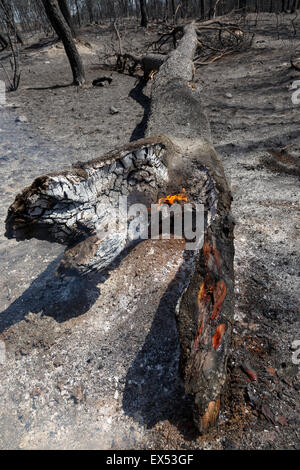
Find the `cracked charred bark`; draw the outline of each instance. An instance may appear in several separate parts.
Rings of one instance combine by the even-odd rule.
[[[230,212],[231,196],[224,173],[223,167],[211,143],[209,126],[203,107],[199,90],[191,83],[194,71],[192,59],[197,46],[197,35],[193,25],[187,25],[178,47],[161,66],[152,86],[151,109],[146,138],[132,143],[103,157],[88,162],[75,164],[72,169],[43,176],[37,179],[19,195],[9,209],[6,224],[6,235],[21,240],[34,237],[62,243],[68,246],[59,269],[60,274],[84,274],[106,268],[129,244],[124,232],[109,232],[106,238],[98,238],[99,230],[107,224],[117,206],[119,194],[127,195],[130,202],[142,202],[149,206],[168,194],[179,194],[184,187],[191,203],[204,203],[206,220],[203,247],[194,252],[194,268],[178,302],[176,312],[179,339],[181,346],[180,371],[185,384],[186,393],[194,396],[194,420],[200,432],[204,432],[216,422],[220,410],[223,387],[226,379],[226,364],[231,341],[233,304],[233,223]]]

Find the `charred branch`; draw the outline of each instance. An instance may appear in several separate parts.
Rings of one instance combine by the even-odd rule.
[[[133,75],[138,68],[142,69],[144,74],[144,79],[147,80],[152,72],[157,72],[161,66],[168,57],[162,55],[156,54],[149,54],[141,57],[135,56],[131,54],[126,53],[124,54],[118,54],[117,59],[117,69],[120,73],[124,73],[127,66],[129,74]]]
[[[6,47],[7,49],[8,43],[8,42],[4,35],[0,33],[0,44],[2,48],[3,51]]]
[[[254,39],[254,35],[245,30],[238,24],[226,22],[222,22],[218,20],[213,19],[197,24],[198,45],[197,52],[194,62],[196,67],[204,65],[210,64],[226,56],[246,50],[250,48]]]

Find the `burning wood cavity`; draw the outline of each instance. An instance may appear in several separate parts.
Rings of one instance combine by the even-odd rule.
[[[231,196],[222,166],[211,144],[209,126],[203,109],[199,89],[190,86],[193,76],[193,56],[197,46],[197,36],[193,25],[188,25],[178,46],[161,66],[152,84],[151,109],[145,138],[97,159],[84,163],[77,162],[71,169],[42,176],[36,179],[31,186],[18,195],[9,210],[6,222],[6,236],[20,240],[34,237],[60,243],[67,247],[58,271],[60,275],[85,275],[107,269],[132,245],[148,237],[155,211],[165,206],[180,206],[182,213],[189,204],[193,214],[197,205],[203,207],[202,243],[192,252],[193,265],[182,289],[175,312],[179,339],[181,348],[180,373],[185,385],[185,391],[194,398],[194,420],[200,432],[204,432],[216,423],[222,401],[222,393],[226,378],[226,366],[231,338],[231,321],[233,309],[233,225],[230,213]],[[131,205],[147,207],[144,231],[138,231],[133,241],[129,236],[132,220]],[[112,219],[117,220],[117,225],[111,228]]]

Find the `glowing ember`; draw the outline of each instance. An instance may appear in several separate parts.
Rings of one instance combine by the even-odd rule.
[[[226,330],[226,325],[224,324],[219,324],[217,327],[216,332],[213,337],[212,340],[214,349],[217,350],[219,347],[222,341],[222,339]]]
[[[164,198],[160,198],[159,201],[159,209],[161,205],[161,204],[166,203],[171,205],[178,201],[188,201],[188,196],[186,193],[185,187],[184,189],[183,187],[182,193],[175,195],[169,195]]]

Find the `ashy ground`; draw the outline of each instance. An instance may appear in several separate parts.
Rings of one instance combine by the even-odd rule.
[[[1,225],[0,244],[1,273],[0,326],[0,448],[50,449],[57,448],[139,449],[299,449],[299,409],[300,375],[292,342],[299,340],[300,272],[300,209],[299,192],[300,158],[299,105],[292,103],[293,82],[300,79],[300,73],[290,68],[290,57],[300,55],[300,20],[288,15],[277,22],[273,15],[262,15],[255,26],[255,18],[247,18],[256,34],[251,49],[199,68],[194,80],[201,89],[211,126],[214,145],[222,161],[233,192],[233,214],[235,218],[235,269],[236,301],[232,351],[228,365],[228,380],[218,427],[205,436],[198,436],[192,422],[190,404],[178,375],[179,348],[174,317],[174,306],[190,270],[190,260],[181,241],[144,241],[109,271],[87,280],[59,279],[55,273],[63,252],[62,246],[35,240],[18,243],[3,236],[6,213],[16,194],[40,174],[68,166],[78,160],[88,160],[131,140],[142,137],[148,112],[151,82],[142,90],[138,78],[104,69],[111,47],[119,47],[111,26],[95,25],[83,30],[79,47],[87,70],[88,85],[80,89],[69,86],[71,76],[61,45],[45,38],[29,37],[22,51],[22,81],[18,91],[7,95],[7,104],[0,109]],[[137,54],[157,37],[159,26],[144,32],[131,22],[120,27],[124,49]],[[92,79],[109,74],[113,79],[111,85],[101,88],[91,86]],[[7,66],[7,52],[2,52],[0,61]]]

